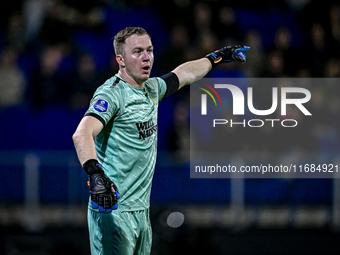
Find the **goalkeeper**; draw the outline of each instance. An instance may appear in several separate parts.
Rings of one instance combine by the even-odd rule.
[[[118,73],[109,79],[97,89],[91,101],[88,109],[72,137],[80,163],[89,177],[90,196],[88,210],[88,223],[91,251],[92,255],[99,254],[116,254],[120,255],[151,254],[152,233],[149,215],[151,185],[155,168],[157,147],[157,119],[158,103],[185,85],[189,84],[203,77],[216,65],[229,62],[246,62],[245,52],[250,48],[241,46],[225,47],[210,54],[200,59],[184,63],[172,71],[160,77],[149,78],[154,61],[153,48],[150,35],[143,29],[136,27],[129,27],[118,32],[114,39],[114,48],[119,68]]]

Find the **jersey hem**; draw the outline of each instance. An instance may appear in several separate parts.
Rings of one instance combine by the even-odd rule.
[[[118,209],[116,209],[122,212],[140,211],[147,210],[151,207],[150,206],[146,207],[137,207],[129,209],[130,208],[124,208],[124,206],[118,205]],[[91,204],[89,201],[88,205],[88,209],[92,211],[99,212],[99,209],[93,209]]]

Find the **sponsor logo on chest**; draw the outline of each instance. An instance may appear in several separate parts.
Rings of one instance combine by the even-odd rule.
[[[139,139],[145,139],[157,133],[157,124],[154,123],[153,119],[150,119],[149,121],[137,123],[136,124],[137,129],[139,133]]]

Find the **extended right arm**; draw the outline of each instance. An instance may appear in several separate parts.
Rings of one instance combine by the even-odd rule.
[[[219,64],[224,63],[233,62],[237,62],[246,63],[246,57],[244,53],[251,48],[247,46],[237,46],[230,46],[224,47],[209,54],[203,58],[197,60],[185,62],[176,68],[172,71],[178,77],[179,83],[178,89],[184,86],[192,83],[202,78],[213,68]]]

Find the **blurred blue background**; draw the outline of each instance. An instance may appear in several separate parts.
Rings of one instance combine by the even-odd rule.
[[[89,254],[86,224],[86,205],[88,198],[87,179],[77,160],[71,137],[88,106],[88,102],[97,87],[117,72],[118,68],[112,47],[113,37],[118,31],[128,26],[139,26],[148,30],[155,48],[155,63],[152,76],[163,75],[185,61],[197,59],[223,46],[239,44],[251,46],[245,65],[233,64],[221,66],[211,71],[207,77],[340,77],[340,4],[336,1],[323,2],[310,0],[257,1],[245,4],[216,1],[173,0],[165,2],[150,0],[135,1],[95,0],[86,2],[75,0],[4,0],[0,4],[0,168],[2,175],[0,181],[0,254]],[[222,179],[189,179],[189,89],[184,88],[161,103],[159,109],[159,155],[153,184],[151,216],[154,231],[153,254],[315,254],[319,252],[330,254],[339,248],[336,244],[340,222],[339,182],[335,179],[255,179],[236,180]],[[250,134],[237,144],[244,150],[257,150],[270,151],[289,158],[301,153],[334,160],[339,153],[339,115],[340,89],[335,86],[330,92],[321,86],[313,96],[313,114],[323,125],[307,124],[304,138],[284,143],[269,143],[259,148],[253,147],[247,142],[259,142],[258,136]],[[263,135],[262,141],[270,139]],[[283,134],[273,133],[271,137]]]

